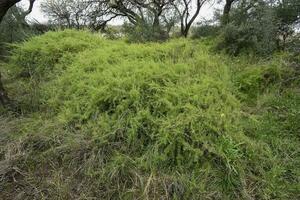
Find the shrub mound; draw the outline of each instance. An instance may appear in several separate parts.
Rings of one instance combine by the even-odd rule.
[[[17,72],[29,70],[31,79],[22,80],[29,86],[34,80],[36,104],[32,105],[38,107],[38,111],[31,115],[31,120],[23,120],[17,132],[22,132],[20,148],[27,156],[21,157],[7,166],[17,166],[29,175],[42,174],[42,181],[30,180],[21,175],[20,179],[39,188],[36,193],[28,193],[33,196],[61,199],[87,199],[91,197],[109,199],[203,199],[226,199],[271,198],[282,195],[280,187],[288,190],[290,184],[271,176],[267,171],[281,177],[281,172],[275,171],[273,164],[277,163],[272,149],[266,141],[250,134],[258,124],[253,121],[255,114],[245,114],[243,99],[240,94],[251,90],[251,85],[263,84],[263,76],[250,79],[242,78],[246,74],[251,74],[253,70],[235,77],[234,71],[220,55],[211,55],[207,46],[199,42],[184,40],[177,40],[162,44],[153,43],[145,44],[127,44],[122,41],[113,41],[105,40],[89,33],[69,30],[61,32],[51,32],[16,46],[10,64]],[[5,184],[6,192],[14,186]],[[274,72],[274,78],[279,79],[278,72]],[[8,183],[10,174],[5,173]],[[1,152],[7,152],[7,146]],[[290,196],[294,194],[291,188]],[[27,92],[31,92],[32,86]],[[30,191],[30,185],[26,189]]]

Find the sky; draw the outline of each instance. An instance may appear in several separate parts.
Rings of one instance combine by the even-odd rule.
[[[31,14],[27,16],[27,19],[31,21],[37,21],[40,23],[47,23],[48,19],[48,17],[43,14],[41,10],[41,2],[43,2],[43,0],[36,0],[33,10]],[[213,18],[214,10],[215,10],[217,6],[215,5],[214,0],[212,0],[204,5],[201,9],[200,14],[197,19],[196,21],[198,22],[204,20],[209,20]],[[123,22],[123,20],[117,19],[113,21],[112,20],[111,25],[121,25]],[[28,5],[28,0],[24,0],[20,2],[19,5],[25,7],[25,9]]]

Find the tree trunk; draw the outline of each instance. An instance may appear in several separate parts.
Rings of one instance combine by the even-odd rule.
[[[0,23],[2,22],[3,18],[9,9],[21,0],[0,0]],[[7,93],[4,88],[1,77],[1,71],[0,73],[0,104],[3,104],[1,105],[6,106],[10,104],[10,99],[8,97]]]
[[[226,0],[226,1],[223,11],[222,23],[224,24],[228,24],[229,22],[229,15],[231,10],[232,4],[235,0]]]
[[[183,30],[182,37],[183,35],[186,39],[188,37],[189,29],[187,28]]]
[[[202,6],[206,0],[202,1],[201,0],[197,0],[197,7],[195,12],[190,20],[189,19],[189,12],[187,11],[185,18],[185,25],[182,35],[183,33],[183,35],[186,39],[188,36],[189,31],[192,25],[196,19],[200,12],[200,10]],[[187,3],[186,5],[188,5]],[[188,7],[187,8],[188,10]]]
[[[0,0],[0,23],[2,22],[3,18],[6,14],[8,10],[16,4],[22,0]],[[9,106],[11,105],[11,101],[8,96],[6,91],[4,88],[1,78],[1,71],[0,73],[0,104],[2,104],[4,106]],[[24,13],[24,17],[32,11],[33,5],[35,1],[36,0],[29,0],[30,5],[29,6],[28,10]]]
[[[17,3],[21,1],[22,0],[0,0],[0,24],[2,20],[5,15],[9,9],[10,8],[16,4]]]
[[[22,0],[0,0],[0,23],[2,22],[3,18],[9,9],[15,5]],[[29,0],[29,5],[28,10],[24,12],[23,16],[24,18],[29,14],[30,14],[33,8],[33,7],[35,0]]]

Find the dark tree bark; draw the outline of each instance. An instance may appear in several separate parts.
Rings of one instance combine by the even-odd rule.
[[[200,10],[202,6],[206,0],[197,0],[196,12],[194,14],[190,20],[188,22],[188,19],[186,19],[186,23],[187,21],[184,32],[184,37],[187,37],[190,29],[195,20],[199,14],[200,12]]]
[[[0,0],[0,23],[2,22],[3,18],[9,9],[22,0]],[[27,11],[24,12],[24,17],[29,14],[30,14],[33,8],[33,7],[35,0],[29,0],[29,6],[27,10]]]
[[[0,0],[0,24],[2,20],[5,15],[9,9],[17,3],[21,1],[22,0]]]
[[[198,16],[201,8],[208,0],[197,0],[194,2],[191,0],[182,0],[181,5],[177,5],[176,1],[175,3],[174,1],[173,5],[180,18],[180,22],[181,36],[187,37],[191,27],[194,22]],[[193,14],[190,13],[191,9],[190,8],[193,3],[196,3],[196,9]]]
[[[224,6],[223,12],[222,23],[224,24],[228,24],[229,22],[229,15],[231,10],[232,4],[236,1],[238,0],[226,0],[226,2]]]

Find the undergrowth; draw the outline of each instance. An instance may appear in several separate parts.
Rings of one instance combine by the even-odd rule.
[[[297,199],[299,192],[299,131],[300,111],[299,78],[293,69],[285,65],[283,56],[278,56],[272,60],[251,62],[246,58],[240,57],[233,60],[227,56],[210,52],[209,42],[203,41],[175,40],[165,43],[127,44],[123,41],[109,41],[90,33],[67,30],[62,32],[50,32],[13,47],[11,60],[6,65],[6,85],[11,96],[16,99],[22,114],[16,116],[7,111],[1,114],[0,185],[2,199],[201,199]]]

